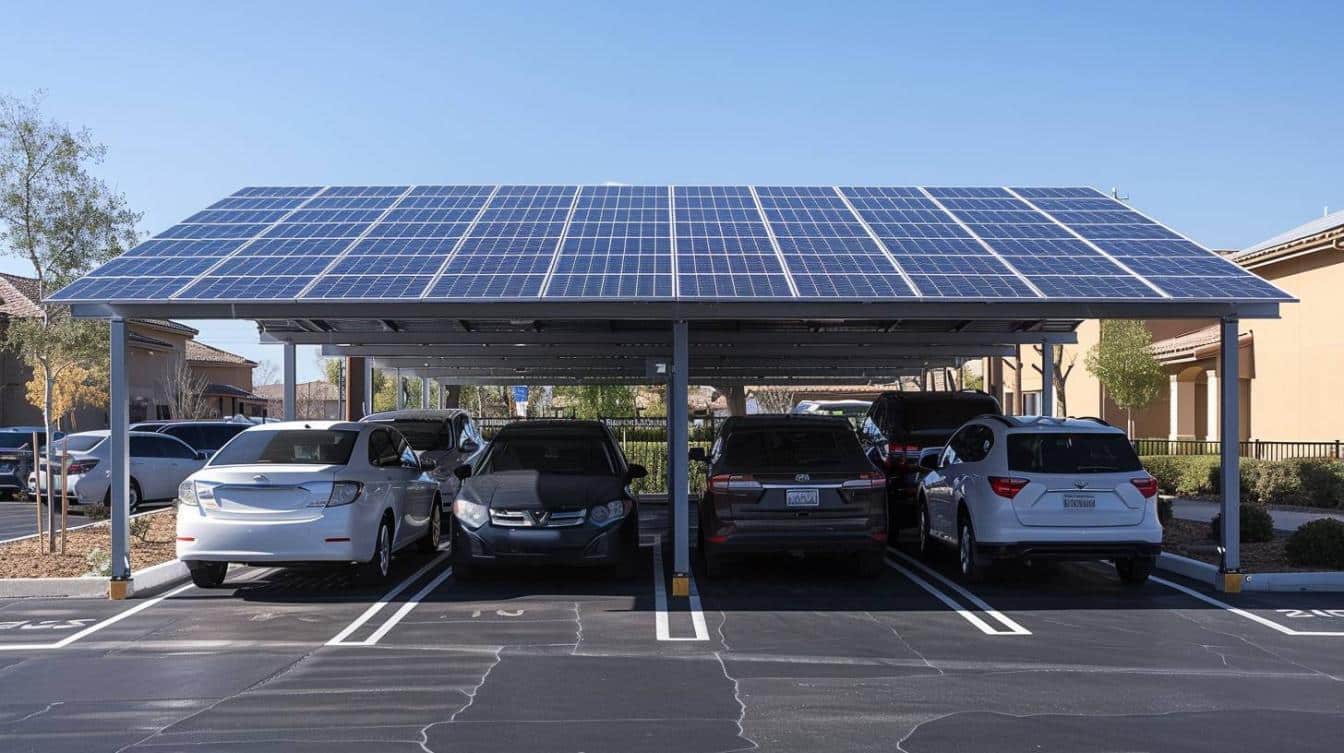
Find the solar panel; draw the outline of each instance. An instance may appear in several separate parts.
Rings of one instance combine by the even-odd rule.
[[[658,298],[671,297],[673,293],[669,190],[664,186],[588,186],[580,190],[551,276],[542,294],[552,297],[591,298],[620,297]]]
[[[436,185],[432,186],[291,186],[242,188],[144,242],[52,296],[63,302],[188,302],[548,299],[827,300],[1040,300],[1120,301],[1158,299],[1248,301],[1291,299],[1274,286],[1115,199],[1090,188],[949,187]]]
[[[792,288],[749,188],[745,186],[678,186],[673,188],[675,219],[675,238],[678,296],[688,298],[786,298],[792,296]]]

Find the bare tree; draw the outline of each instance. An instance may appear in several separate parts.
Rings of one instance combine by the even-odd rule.
[[[1054,366],[1053,371],[1053,384],[1058,401],[1059,415],[1068,416],[1066,386],[1067,380],[1076,364],[1077,357],[1075,353],[1066,354],[1064,346],[1058,346],[1053,349]],[[1043,354],[1042,345],[1032,346],[1037,354]],[[1034,364],[1033,369],[1039,374],[1042,370],[1039,364]],[[1043,384],[1042,389],[1047,389]]]
[[[763,388],[755,391],[755,397],[759,408],[762,413],[788,413],[792,408],[795,402],[795,393],[791,390],[780,388]]]
[[[194,419],[215,417],[214,412],[205,394],[208,383],[205,378],[192,371],[185,358],[177,357],[169,361],[159,386],[165,401],[169,406],[173,418],[182,419]]]

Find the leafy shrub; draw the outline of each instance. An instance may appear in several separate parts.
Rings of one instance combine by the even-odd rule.
[[[1266,542],[1272,540],[1274,532],[1272,516],[1265,508],[1253,505],[1241,505],[1239,509],[1240,528],[1239,535],[1240,542]],[[1216,541],[1221,540],[1221,530],[1222,514],[1218,513],[1211,522],[1211,538]]]
[[[86,563],[89,568],[87,575],[103,577],[111,577],[111,558],[108,552],[100,548],[93,548],[86,556]]]
[[[1305,524],[1292,534],[1286,542],[1285,551],[1290,561],[1295,565],[1323,567],[1334,569],[1344,569],[1344,522],[1332,519],[1320,519]]]
[[[92,505],[85,508],[84,515],[86,519],[91,522],[106,520],[110,517],[110,512],[108,507],[103,505]]]
[[[1242,502],[1338,508],[1344,507],[1344,463],[1338,460],[1306,458],[1272,461],[1242,458],[1239,464]],[[1213,496],[1220,493],[1220,461],[1217,456],[1198,455],[1194,456],[1145,456],[1141,458],[1145,468],[1158,479],[1162,493],[1188,497]]]
[[[147,537],[152,527],[152,522],[149,516],[143,515],[134,517],[128,521],[130,534],[143,542],[147,541]]]
[[[1205,496],[1217,493],[1218,458],[1211,456],[1146,456],[1141,459],[1144,466],[1159,482],[1159,488],[1163,493],[1186,497]]]

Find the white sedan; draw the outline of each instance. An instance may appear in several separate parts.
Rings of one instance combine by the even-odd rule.
[[[327,421],[269,423],[252,427],[234,437],[211,458],[205,467],[182,483],[178,493],[177,556],[188,565],[194,583],[201,587],[221,586],[229,563],[276,565],[328,563],[354,563],[368,581],[386,580],[394,552],[415,544],[423,551],[436,551],[442,538],[443,510],[437,483],[425,473],[433,464],[420,462],[400,433],[386,425]]]
[[[129,509],[134,513],[143,501],[173,500],[183,479],[204,465],[205,453],[196,450],[177,438],[156,433],[131,431],[128,446],[130,464]],[[52,475],[58,495],[60,490],[60,454],[68,455],[66,487],[71,508],[105,506],[109,503],[110,473],[108,461],[110,455],[109,430],[100,430],[71,434],[58,441],[54,451],[57,456],[56,470]],[[28,484],[29,492],[35,494],[39,489],[45,491],[47,480],[47,459],[44,453],[37,471],[29,473]]]

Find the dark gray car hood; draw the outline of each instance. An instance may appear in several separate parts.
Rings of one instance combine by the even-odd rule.
[[[523,510],[545,509],[550,510],[577,509],[624,498],[624,483],[619,477],[561,474],[549,474],[532,471],[507,471],[470,478],[464,481],[460,493],[463,498],[498,509]]]

